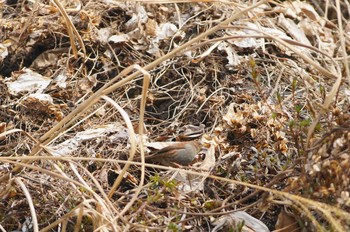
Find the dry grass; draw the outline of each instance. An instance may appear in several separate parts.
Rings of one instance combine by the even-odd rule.
[[[238,230],[243,225],[236,222],[232,226],[229,216],[238,211],[244,211],[266,224],[270,230],[292,227],[296,230],[319,231],[349,231],[350,188],[349,121],[348,86],[350,79],[348,63],[350,47],[346,23],[350,13],[349,3],[337,1],[305,5],[294,0],[292,6],[287,2],[261,1],[255,4],[250,2],[200,1],[151,1],[106,3],[102,1],[57,2],[53,5],[41,1],[21,3],[2,2],[1,29],[7,31],[0,38],[0,52],[7,49],[0,65],[2,106],[0,130],[0,228],[4,231],[22,230],[33,231],[137,231],[141,230],[198,231]],[[151,141],[186,140],[201,137],[205,157],[191,167],[173,168],[151,164],[131,162],[137,156],[143,157],[149,150],[146,145]],[[13,94],[8,86],[23,73],[24,66],[52,80],[43,92],[54,98],[52,103],[28,97],[28,93]],[[309,45],[295,37],[292,22],[299,22],[300,34],[306,33]],[[291,222],[276,226],[277,218],[282,219],[288,214]],[[59,76],[65,76],[65,86],[60,84]],[[120,41],[107,41],[114,34]],[[335,8],[335,18],[327,11]],[[318,29],[310,32],[307,24]],[[160,27],[166,23],[172,23],[168,28]],[[174,24],[178,28],[172,34]]]

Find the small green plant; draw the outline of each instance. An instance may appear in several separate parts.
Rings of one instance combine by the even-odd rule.
[[[180,230],[176,224],[172,222],[170,222],[168,226],[168,228],[170,231],[174,231],[175,232],[180,231]]]

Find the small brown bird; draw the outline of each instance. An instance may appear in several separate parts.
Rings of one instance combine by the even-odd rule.
[[[157,151],[152,155],[148,156],[145,157],[146,162],[152,162],[159,163],[165,166],[176,166],[178,165],[187,166],[192,163],[196,156],[199,152],[201,149],[201,145],[199,141],[189,141],[191,142],[186,142],[176,143],[176,144],[165,147]],[[139,158],[138,161],[140,160]]]

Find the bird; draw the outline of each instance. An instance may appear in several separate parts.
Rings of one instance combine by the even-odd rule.
[[[183,166],[187,166],[191,164],[194,160],[196,156],[200,151],[201,149],[201,145],[199,141],[191,141],[187,142],[180,142],[173,145],[167,146],[157,151],[152,155],[146,156],[145,159],[146,162],[155,163],[159,163],[165,166],[169,166],[178,167],[179,165]],[[140,157],[139,159],[136,161],[140,161]]]

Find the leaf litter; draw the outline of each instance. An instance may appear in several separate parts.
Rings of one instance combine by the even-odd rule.
[[[338,231],[349,230],[349,142],[348,88],[349,72],[342,54],[349,54],[348,31],[349,5],[341,1],[338,11],[335,3],[328,6],[324,0],[313,4],[298,1],[266,2],[254,8],[227,24],[221,22],[253,5],[252,1],[234,2],[120,2],[100,0],[96,1],[28,1],[24,3],[9,1],[1,1],[0,36],[0,90],[1,108],[0,117],[1,227],[8,231],[18,230],[27,231],[59,229],[89,231],[113,231],[126,230],[218,231],[224,229],[241,229],[245,231],[259,231],[258,227],[268,229],[317,231],[323,228]],[[111,80],[131,64],[146,67],[193,39],[194,43],[147,70],[151,76],[145,110],[145,118],[140,127],[140,102],[144,76],[138,75],[131,81],[126,82],[107,95],[121,106],[133,124],[138,144],[144,144],[146,154],[176,141],[201,140],[203,147],[195,164],[175,170],[147,164],[145,184],[131,208],[123,212],[141,181],[140,165],[131,165],[125,174],[122,170],[130,154],[132,134],[117,111],[103,100],[97,99],[79,114],[67,123],[68,127],[48,134],[59,122],[70,116],[71,112],[106,85],[112,85]],[[323,105],[335,85],[331,75],[344,79],[328,108]],[[119,175],[123,175],[120,185],[111,197],[107,196]],[[221,25],[217,30],[200,40],[195,39],[217,25]],[[335,19],[337,13],[342,15],[342,24]],[[139,145],[135,155],[139,157],[143,150]],[[144,135],[139,134],[138,128],[142,128]],[[73,44],[79,48],[75,53]]]

